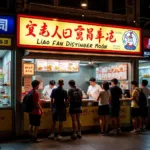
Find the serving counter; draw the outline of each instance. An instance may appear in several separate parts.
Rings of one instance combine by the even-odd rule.
[[[98,102],[85,99],[83,100],[82,109],[83,111],[81,115],[82,130],[90,130],[94,128],[99,126],[98,113]],[[41,119],[41,123],[40,130],[42,133],[44,130],[45,134],[46,132],[50,132],[50,128],[52,124],[52,115],[51,106],[50,102],[41,101],[41,104],[43,108],[43,114]],[[120,114],[122,127],[127,127],[131,126],[130,109],[130,101],[121,101],[121,107]],[[64,130],[65,132],[73,130],[72,129],[72,124],[70,115],[68,109],[68,105],[67,108],[67,121],[64,122]],[[24,113],[24,131],[28,131],[29,127],[29,123],[28,114],[26,113]],[[111,123],[111,118],[110,120],[110,125]]]

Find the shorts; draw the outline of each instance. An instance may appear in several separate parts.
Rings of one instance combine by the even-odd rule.
[[[82,113],[82,108],[80,107],[76,107],[78,108],[69,108],[69,114],[78,114]]]
[[[110,109],[109,105],[101,105],[103,106],[99,106],[98,109],[98,115],[103,116],[111,114],[110,113]]]
[[[53,108],[52,117],[53,122],[54,121],[58,121],[61,122],[66,121],[66,108]]]
[[[144,118],[147,118],[148,116],[148,107],[144,107],[146,108],[140,108],[140,113],[141,115],[140,116]]]
[[[131,108],[131,117],[139,117],[140,115],[140,108]]]
[[[111,114],[110,112],[111,116],[111,117],[117,118],[120,117],[120,106],[118,107],[111,107],[111,112],[110,110]]]
[[[41,123],[40,119],[41,121],[41,115],[31,114],[29,114],[29,119],[30,125],[35,126],[40,126],[40,121]]]

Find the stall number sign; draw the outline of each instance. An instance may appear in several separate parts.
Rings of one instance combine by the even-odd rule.
[[[30,48],[41,48],[65,50],[83,51],[98,52],[109,53],[107,52],[113,53],[136,54],[141,54],[141,47],[140,49],[141,44],[140,42],[141,30],[137,28],[122,27],[90,23],[61,20],[50,18],[35,17],[31,16],[18,15],[18,26],[19,24],[18,31],[18,43],[17,43],[19,47]]]
[[[30,63],[24,63],[23,66],[23,75],[26,76],[30,76],[34,75],[34,64]]]
[[[0,38],[0,46],[11,46],[11,39],[9,38]]]

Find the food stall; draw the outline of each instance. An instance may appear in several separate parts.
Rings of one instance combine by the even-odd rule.
[[[9,137],[10,138],[14,133],[14,120],[13,116],[14,108],[14,90],[13,92],[14,82],[13,75],[14,61],[13,57],[14,51],[14,44],[15,36],[14,38],[15,30],[15,21],[14,16],[0,15],[0,139],[8,138]]]
[[[119,81],[119,85],[122,89],[124,93],[124,96],[128,96],[125,93],[131,89],[130,81],[136,78],[136,68],[138,72],[138,67],[136,67],[137,60],[141,57],[141,45],[140,40],[141,32],[139,28],[122,27],[90,23],[67,20],[61,20],[54,18],[47,18],[32,16],[18,15],[18,23],[17,43],[19,50],[24,52],[22,59],[22,92],[20,96],[23,98],[26,93],[31,89],[31,80],[36,79],[41,81],[39,92],[41,96],[41,102],[44,112],[42,116],[42,121],[40,127],[41,131],[50,130],[52,116],[50,106],[50,100],[43,100],[42,93],[44,86],[48,85],[49,81],[52,80],[58,81],[58,79],[63,78],[65,82],[64,89],[69,90],[68,81],[73,79],[77,82],[77,87],[81,89],[84,95],[83,102],[83,111],[81,118],[83,129],[92,128],[98,125],[98,117],[97,113],[98,103],[87,97],[87,91],[89,84],[89,80],[91,77],[95,77],[97,81],[96,82],[101,85],[104,80],[110,82],[112,78],[116,77]],[[121,120],[122,126],[130,126],[130,101],[121,101]],[[24,113],[23,126],[23,130],[27,132],[29,124],[28,114]],[[71,117],[67,112],[67,120],[64,124],[64,130],[66,131],[71,129]]]

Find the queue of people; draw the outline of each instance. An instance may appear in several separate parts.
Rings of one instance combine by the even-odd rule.
[[[66,121],[66,103],[69,103],[69,112],[71,116],[72,122],[73,134],[70,138],[74,140],[78,138],[82,138],[80,116],[82,112],[82,91],[76,87],[76,84],[74,80],[70,80],[68,84],[69,84],[70,88],[68,92],[63,89],[64,83],[63,79],[59,79],[57,88],[55,85],[55,81],[50,81],[48,86],[44,87],[43,96],[46,99],[51,98],[52,122],[51,133],[48,138],[53,140],[55,137],[55,132],[56,122],[59,122],[59,126],[57,138],[59,140],[63,139],[61,135],[63,128],[63,122]],[[90,85],[86,94],[90,97],[88,98],[93,100],[98,101],[98,111],[101,134],[103,135],[106,134],[116,135],[122,133],[120,123],[120,99],[122,99],[122,91],[118,84],[118,79],[111,79],[111,85],[107,82],[103,82],[102,87],[96,84],[96,78],[90,78]],[[131,82],[133,90],[131,98],[125,98],[122,100],[131,100],[131,112],[132,122],[134,129],[130,133],[138,133],[142,131],[146,131],[147,118],[148,114],[148,97],[150,94],[150,90],[147,88],[148,82],[147,80],[143,80],[140,88],[138,88],[138,84],[135,80]],[[40,82],[36,80],[31,82],[33,89],[28,93],[32,93],[32,99],[34,104],[33,109],[29,114],[30,126],[30,132],[33,142],[38,142],[42,141],[37,138],[38,130],[39,125],[40,127],[40,121],[43,111],[40,105],[40,96],[37,91],[39,87]],[[142,92],[146,99],[147,103],[145,107],[140,107],[139,100],[141,98]],[[108,133],[108,127],[109,115],[112,119],[112,124],[113,130]]]

